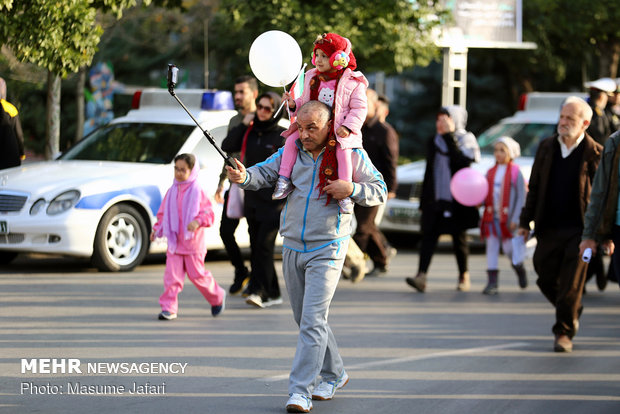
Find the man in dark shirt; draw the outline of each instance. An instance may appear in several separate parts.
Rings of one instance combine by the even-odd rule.
[[[236,295],[243,292],[250,280],[250,273],[248,269],[245,265],[241,251],[236,241],[235,232],[239,224],[239,219],[228,217],[226,213],[229,193],[227,189],[224,194],[224,185],[226,178],[226,171],[224,166],[221,173],[217,189],[214,197],[217,203],[223,204],[222,215],[220,225],[220,236],[222,240],[229,259],[235,268],[235,274],[233,283],[229,289],[230,295]],[[254,117],[256,110],[256,105],[255,101],[258,96],[258,84],[256,79],[248,75],[239,77],[235,80],[234,91],[234,102],[238,113],[229,121],[228,132],[242,123],[249,124]],[[238,159],[238,153],[228,154]]]
[[[602,154],[602,147],[585,132],[592,116],[592,109],[582,98],[569,97],[562,106],[556,134],[542,141],[538,148],[532,169],[526,202],[521,214],[518,234],[527,238],[530,230],[530,222],[534,222],[538,242],[533,261],[538,278],[537,283],[541,291],[556,309],[556,322],[551,330],[555,333],[554,348],[555,352],[572,352],[572,340],[579,327],[579,317],[583,308],[581,302],[587,266],[579,256],[579,245],[584,224],[584,215],[588,203],[594,175]]]

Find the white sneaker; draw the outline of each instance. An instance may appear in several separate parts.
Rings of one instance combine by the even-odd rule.
[[[283,301],[282,297],[278,297],[276,298],[270,298],[265,301],[263,301],[263,307],[268,307],[277,305],[281,305],[283,302]]]
[[[168,311],[163,311],[158,315],[158,319],[161,320],[172,320],[177,318],[177,314],[176,313],[172,313]]]
[[[296,393],[291,394],[289,398],[286,405],[286,409],[288,413],[308,413],[313,407],[312,402],[310,398],[304,395]]]
[[[252,294],[247,297],[246,302],[248,304],[253,305],[260,308],[265,308],[265,306],[260,295],[254,294]]]
[[[314,390],[312,394],[312,399],[317,400],[331,400],[337,390],[343,387],[348,383],[349,377],[345,370],[336,381],[321,381],[319,384]]]

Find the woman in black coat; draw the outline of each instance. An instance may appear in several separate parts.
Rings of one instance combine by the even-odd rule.
[[[420,249],[419,269],[415,278],[406,278],[407,283],[420,292],[425,292],[427,273],[439,236],[443,234],[451,234],[453,241],[453,247],[459,270],[459,278],[457,289],[464,291],[469,290],[470,284],[467,262],[469,252],[466,237],[466,229],[478,227],[479,215],[477,208],[465,206],[454,200],[450,192],[450,181],[455,172],[479,160],[480,152],[475,136],[465,130],[467,113],[464,108],[457,106],[442,107],[437,116],[436,124],[437,134],[429,140],[426,168],[420,202],[422,239]]]
[[[273,258],[275,241],[279,228],[280,213],[286,200],[272,200],[273,188],[265,188],[257,191],[245,191],[244,212],[248,225],[251,253],[251,275],[246,303],[263,308],[274,305],[281,304],[282,300]],[[232,129],[222,143],[222,149],[227,152],[241,152],[241,161],[247,168],[265,160],[279,149],[286,142],[280,134],[286,129],[278,124],[283,111],[277,117],[273,117],[274,112],[280,107],[281,100],[277,93],[268,92],[260,95],[256,100],[257,110],[253,116],[246,117],[241,124]]]

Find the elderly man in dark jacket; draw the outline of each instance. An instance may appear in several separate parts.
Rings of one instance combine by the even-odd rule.
[[[542,141],[537,151],[529,182],[529,190],[521,216],[518,234],[528,237],[530,230],[530,222],[534,222],[538,242],[533,261],[538,277],[537,283],[541,291],[556,309],[556,322],[551,330],[555,333],[554,348],[555,352],[572,352],[572,339],[577,332],[582,308],[581,301],[587,266],[579,257],[579,246],[584,225],[584,216],[590,197],[593,179],[601,157],[602,147],[585,132],[592,116],[592,109],[583,99],[569,96],[562,106],[556,134]]]

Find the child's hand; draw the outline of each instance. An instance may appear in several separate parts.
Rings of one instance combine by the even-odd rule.
[[[154,241],[156,237],[155,235],[155,231],[153,229],[150,235],[150,241]]]
[[[198,229],[200,226],[197,220],[193,220],[188,224],[187,229],[188,231],[192,231],[192,232]]]
[[[510,223],[509,229],[512,233],[513,232],[518,228],[518,223],[512,222],[513,223]]]
[[[343,126],[340,126],[336,131],[336,133],[339,137],[344,138],[348,137],[350,134],[350,133],[349,129]]]
[[[287,102],[287,105],[289,109],[294,110],[296,106],[296,104],[294,100],[288,92],[284,92],[282,96],[282,100]]]

